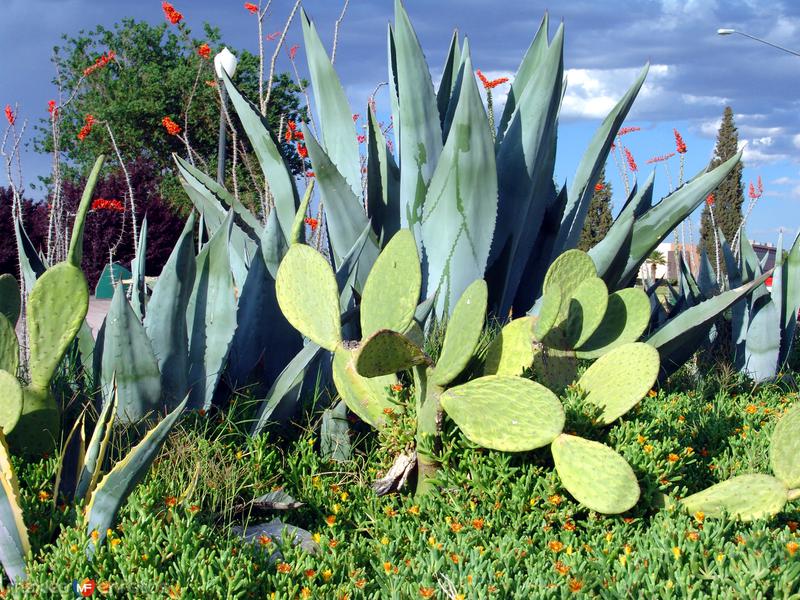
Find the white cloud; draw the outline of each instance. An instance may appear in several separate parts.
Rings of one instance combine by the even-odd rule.
[[[617,69],[566,69],[567,89],[562,105],[561,115],[565,118],[582,119],[591,119],[604,118],[625,93],[639,73],[640,68],[621,68]],[[672,68],[668,65],[651,65],[647,79],[638,96],[635,106],[641,108],[649,103],[663,99],[664,87],[662,83],[672,75]]]
[[[728,98],[717,96],[682,94],[681,98],[683,102],[690,105],[711,106],[726,106],[730,101]]]
[[[777,152],[771,153],[763,150],[772,144],[765,144],[758,140],[749,140],[739,139],[738,149],[743,151],[742,160],[749,166],[756,166],[776,163],[791,159],[789,155]]]

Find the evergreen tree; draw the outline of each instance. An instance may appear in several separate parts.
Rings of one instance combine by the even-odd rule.
[[[605,178],[605,169],[602,170],[595,188],[577,247],[579,250],[588,251],[605,237],[613,222],[611,211],[612,188]]]
[[[721,229],[729,244],[733,239],[743,219],[742,206],[744,199],[742,180],[743,165],[741,160],[713,193],[714,197],[713,203],[714,221],[717,227]],[[734,121],[732,107],[726,107],[718,133],[714,156],[709,166],[710,171],[736,154],[738,149],[738,133]],[[701,219],[701,247],[705,249],[712,264],[716,264],[716,256],[715,239],[709,204],[705,204]],[[724,264],[720,259],[720,269],[724,271]]]

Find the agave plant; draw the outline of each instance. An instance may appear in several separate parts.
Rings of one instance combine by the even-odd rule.
[[[106,535],[107,530],[112,527],[122,505],[138,483],[142,480],[186,405],[186,399],[144,436],[142,440],[106,473],[101,475],[106,458],[115,412],[113,399],[101,412],[87,446],[85,411],[74,425],[68,436],[60,459],[53,500],[53,510],[60,503],[83,506],[82,517],[87,534],[86,555],[90,557]],[[26,579],[26,562],[30,557],[31,549],[20,500],[19,486],[4,434],[0,432],[0,543],[0,561],[10,581],[14,583]]]
[[[496,132],[491,132],[474,77],[468,42],[454,36],[439,89],[434,91],[428,65],[401,1],[395,1],[395,25],[389,28],[389,82],[397,156],[392,153],[372,111],[368,108],[368,151],[365,183],[361,179],[361,161],[351,109],[343,89],[311,20],[303,12],[303,33],[316,103],[320,140],[305,127],[302,131],[320,190],[334,265],[337,269],[367,224],[373,228],[360,259],[355,288],[359,293],[381,246],[402,226],[411,229],[423,260],[423,297],[436,297],[436,315],[449,316],[461,294],[474,279],[485,278],[490,284],[489,304],[495,315],[523,314],[540,295],[544,274],[554,258],[576,245],[597,177],[608,156],[611,144],[645,79],[646,67],[602,124],[580,162],[573,185],[557,190],[553,185],[558,115],[563,89],[563,25],[550,40],[547,16],[521,63]],[[633,193],[607,241],[591,254],[601,276],[613,291],[627,286],[651,251],[727,174],[738,159],[738,155],[710,173],[703,173],[653,207],[651,179],[641,193]],[[276,209],[288,214],[297,192],[260,117],[227,77],[223,80],[269,181],[275,180]]]

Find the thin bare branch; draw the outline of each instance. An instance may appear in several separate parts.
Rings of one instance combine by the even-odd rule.
[[[270,100],[272,84],[274,77],[275,67],[279,53],[285,41],[288,30],[300,4],[300,0],[296,0],[291,12],[288,17],[271,59],[269,74],[266,87],[266,95],[260,108],[262,115],[266,115],[266,109]]]
[[[331,64],[335,63],[335,58],[338,42],[339,32],[341,24],[343,21],[349,4],[349,0],[345,0],[343,6],[342,10],[338,18],[335,23],[334,29],[334,33],[331,56]]]

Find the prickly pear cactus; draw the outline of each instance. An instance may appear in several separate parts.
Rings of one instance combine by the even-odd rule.
[[[469,440],[484,447],[509,452],[527,451],[545,446],[553,441],[562,431],[565,418],[563,407],[557,397],[546,387],[529,380],[514,376],[488,375],[446,390],[440,397],[441,406]]]
[[[534,356],[532,341],[533,327],[536,321],[536,317],[524,317],[513,320],[505,325],[489,346],[484,362],[483,369],[483,375],[521,375],[525,369],[531,366]]]
[[[585,401],[598,407],[603,410],[597,420],[602,424],[609,424],[629,411],[645,396],[655,383],[660,369],[660,361],[658,351],[649,344],[638,342],[618,347],[601,357],[590,366],[576,384],[587,393]]]
[[[556,469],[563,485],[575,499],[589,508],[605,514],[617,514],[625,512],[634,506],[639,499],[640,491],[636,477],[631,467],[621,455],[603,444],[571,435],[561,434],[552,442],[551,449]]]
[[[0,314],[0,369],[1,369],[15,376],[17,372],[19,364],[19,346],[15,330],[13,325],[5,315]]]
[[[13,275],[7,273],[0,275],[0,313],[8,319],[12,325],[16,325],[20,312],[20,292],[19,285],[16,279]]]
[[[605,314],[602,321],[593,334],[584,342],[576,347],[578,357],[584,359],[594,359],[623,344],[637,341],[646,330],[650,320],[651,307],[649,299],[644,291],[638,288],[627,288],[613,293],[609,295]]]
[[[781,418],[777,423],[771,439],[770,452],[770,462],[774,474],[790,488],[800,488],[800,403],[796,403]]]
[[[283,314],[291,325],[301,333],[320,346],[332,352],[342,342],[339,306],[339,292],[332,269],[324,257],[311,247],[300,244],[293,244],[289,249],[279,267],[276,276],[276,295]]]
[[[689,513],[702,512],[707,516],[717,517],[727,513],[744,521],[748,521],[776,514],[782,510],[788,499],[788,488],[783,482],[772,476],[761,474],[747,474],[732,478],[712,486],[698,493],[683,498],[680,502]]]
[[[388,330],[380,330],[365,340],[358,349],[356,361],[357,372],[365,377],[375,377],[392,374],[422,365],[432,366],[432,361],[416,343],[399,333]]]
[[[21,415],[23,406],[23,391],[16,377],[7,371],[0,370],[0,396],[3,400],[0,404],[0,427],[4,434],[13,430],[17,424]]]

